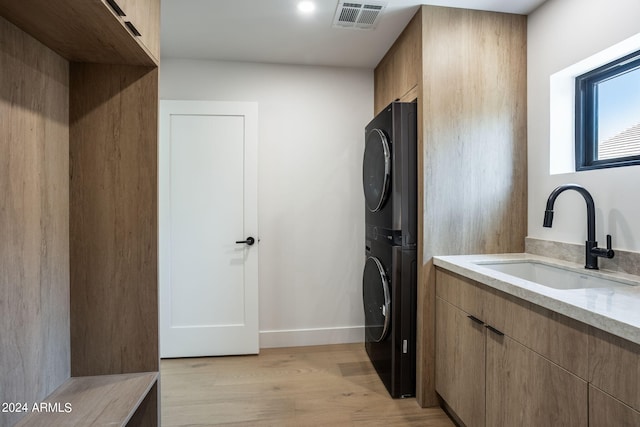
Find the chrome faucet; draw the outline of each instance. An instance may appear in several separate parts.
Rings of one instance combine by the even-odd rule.
[[[543,224],[544,227],[551,228],[553,220],[553,207],[556,199],[560,194],[566,190],[574,190],[581,194],[586,201],[587,211],[587,240],[585,243],[585,269],[598,269],[598,257],[613,258],[615,254],[611,247],[611,235],[607,235],[607,248],[597,248],[595,225],[595,207],[593,199],[590,193],[582,186],[575,184],[565,184],[554,189],[549,196],[547,201]]]

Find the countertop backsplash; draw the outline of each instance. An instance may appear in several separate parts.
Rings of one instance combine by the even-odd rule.
[[[584,263],[585,253],[585,246],[577,244],[545,240],[527,237],[525,239],[525,252],[527,253],[578,263]],[[627,251],[617,250],[614,246],[615,255],[613,259],[598,258],[599,266],[602,270],[606,270],[626,273],[640,276],[640,253]]]

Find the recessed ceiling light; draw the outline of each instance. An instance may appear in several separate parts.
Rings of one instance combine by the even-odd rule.
[[[304,0],[306,1],[300,1],[297,6],[300,13],[309,14],[311,13],[315,10],[315,6],[314,2]]]

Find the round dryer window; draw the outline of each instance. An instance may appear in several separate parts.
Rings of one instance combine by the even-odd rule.
[[[386,336],[388,331],[390,320],[390,296],[387,276],[381,263],[376,257],[369,257],[366,262],[363,277],[363,300],[365,312],[365,325],[366,337],[368,341],[379,342],[383,340]]]
[[[363,181],[364,193],[367,207],[371,212],[375,212],[381,209],[386,199],[388,191],[391,170],[391,157],[388,140],[384,132],[378,129],[373,129],[367,136],[365,146],[363,165]]]

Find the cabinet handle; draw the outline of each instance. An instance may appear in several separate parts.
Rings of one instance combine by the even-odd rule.
[[[468,315],[467,317],[474,322],[481,325],[484,325],[484,322],[481,320],[472,315]]]
[[[107,2],[117,15],[122,17],[127,15],[125,13],[116,2],[115,0],[107,0]]]
[[[132,22],[128,21],[126,21],[125,24],[133,34],[135,36],[141,36],[141,34],[137,29]]]
[[[485,325],[486,328],[492,332],[500,336],[502,336],[505,334],[503,333],[497,329],[489,325]]]

